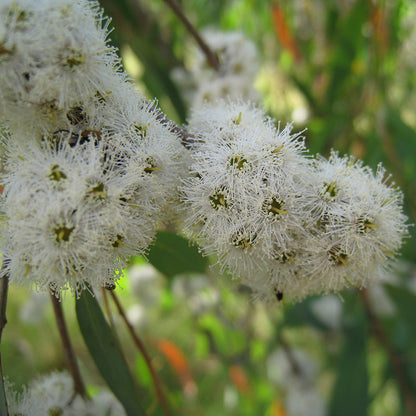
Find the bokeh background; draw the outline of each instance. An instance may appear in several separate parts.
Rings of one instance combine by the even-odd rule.
[[[253,301],[248,291],[229,276],[219,275],[212,259],[203,259],[195,248],[169,230],[161,232],[147,259],[135,258],[117,290],[130,319],[144,342],[161,379],[173,413],[178,415],[357,416],[410,416],[416,393],[416,301],[415,229],[410,226],[410,234],[394,267],[383,283],[375,285],[363,293],[353,287],[337,295],[310,298],[300,304],[268,305]],[[289,1],[253,0],[181,0],[181,8],[199,33],[208,28],[240,32],[253,41],[258,49],[259,67],[254,85],[261,104],[272,117],[285,123],[294,121],[294,131],[303,130],[310,153],[328,156],[331,148],[359,157],[374,169],[381,161],[405,195],[405,210],[411,224],[416,220],[416,3],[412,0],[293,0]],[[122,55],[124,67],[149,99],[157,98],[163,111],[178,124],[184,124],[190,110],[184,87],[173,75],[178,68],[186,68],[197,44],[164,0],[102,0],[101,4],[115,29],[110,36]],[[4,374],[19,387],[38,374],[66,367],[49,297],[10,287],[7,322],[2,341],[2,362]],[[149,372],[114,309],[110,308],[115,327],[142,392],[144,405],[150,415],[163,414],[155,398]],[[89,355],[77,326],[73,298],[66,296],[63,303],[74,345],[90,391],[98,390],[104,384]]]

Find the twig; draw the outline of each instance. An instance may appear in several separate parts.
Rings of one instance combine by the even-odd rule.
[[[280,333],[278,339],[278,341],[286,355],[288,361],[292,371],[295,376],[301,377],[302,375],[302,370],[300,366],[293,353],[293,351],[290,347],[286,340],[283,336],[284,335]]]
[[[402,359],[393,346],[371,306],[370,300],[366,289],[361,289],[361,296],[371,325],[374,333],[386,351],[389,357],[391,363],[392,369],[404,398],[408,416],[416,416],[416,401],[408,382],[404,368]]]
[[[147,12],[146,8],[141,6],[139,1],[119,0],[116,2],[113,0],[101,0],[100,5],[104,8],[106,15],[111,16],[112,25],[118,29],[111,35],[118,39],[118,44],[131,43],[137,43],[136,39],[147,39],[154,29],[158,27],[157,17]],[[160,30],[158,36],[152,36],[152,44],[153,50],[157,52],[158,57],[162,60],[163,65],[174,66],[178,66],[180,62],[173,53],[171,47],[164,37],[160,35]]]
[[[70,341],[69,335],[65,321],[62,306],[60,300],[56,296],[55,292],[53,288],[51,288],[51,292],[50,294],[56,320],[61,339],[64,352],[69,368],[74,384],[74,392],[80,395],[85,399],[89,399],[86,391],[85,386],[82,380],[80,372],[72,345]]]
[[[168,4],[182,22],[191,35],[195,38],[199,46],[206,56],[207,60],[211,67],[218,71],[219,69],[219,63],[218,58],[216,55],[204,41],[196,30],[184,14],[179,3],[175,0],[164,0],[166,4]]]
[[[140,351],[144,358],[152,376],[156,394],[158,398],[164,412],[167,416],[171,415],[164,396],[162,391],[161,384],[151,362],[150,356],[148,354],[142,342],[135,332],[133,327],[128,320],[120,303],[113,290],[111,290],[110,293],[117,308],[119,313],[127,326],[130,333],[137,347]]]
[[[163,125],[167,127],[169,131],[177,135],[181,140],[182,145],[186,148],[190,148],[199,141],[196,137],[189,133],[169,119],[157,106],[157,102],[155,101],[150,108],[150,112],[155,114],[156,120]]]
[[[7,303],[8,292],[9,282],[9,274],[4,272],[5,268],[6,270],[7,265],[10,260],[5,258],[2,265],[1,270],[2,277],[0,279],[0,342],[1,344],[1,339],[4,327],[7,323],[6,311]]]
[[[0,345],[1,343],[1,339],[4,327],[7,323],[6,311],[7,303],[8,292],[9,282],[9,275],[4,271],[7,267],[10,260],[6,258],[3,261],[0,274],[3,276],[0,279]],[[1,353],[0,349],[0,375],[2,382],[3,392],[1,393],[5,399],[6,412],[5,416],[9,416],[7,400],[4,387],[4,382],[2,366]]]
[[[180,137],[182,145],[189,150],[196,142],[197,144],[199,140],[194,136],[189,133],[185,130],[178,126],[172,123],[170,130],[172,133],[176,134]]]
[[[114,322],[113,315],[110,308],[107,296],[107,291],[112,289],[105,288],[107,287],[102,287],[102,291],[103,295],[104,303],[106,311],[110,324],[111,327],[115,334],[115,326]]]

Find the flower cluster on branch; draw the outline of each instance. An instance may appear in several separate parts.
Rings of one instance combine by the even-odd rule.
[[[2,140],[5,154],[1,207],[7,227],[2,227],[2,254],[11,260],[4,271],[9,273],[11,282],[31,284],[39,289],[52,287],[57,294],[68,287],[76,293],[83,289],[86,281],[95,287],[111,284],[126,265],[131,256],[144,252],[154,237],[157,229],[171,211],[177,195],[175,190],[185,170],[185,149],[172,123],[161,114],[154,102],[147,102],[122,72],[115,50],[108,45],[108,24],[96,2],[60,0],[35,2],[3,2],[0,11],[0,22],[2,26],[0,74],[1,116],[8,129]]]
[[[217,256],[221,268],[238,277],[263,299],[302,298],[309,294],[341,290],[347,283],[360,288],[383,273],[407,232],[406,218],[402,211],[402,195],[380,165],[375,174],[358,160],[332,152],[330,159],[305,157],[305,146],[301,133],[293,134],[291,125],[281,128],[261,110],[242,101],[222,100],[201,105],[194,109],[188,124],[188,133],[194,138],[183,145],[180,130],[134,88],[123,71],[115,49],[108,45],[108,23],[96,2],[65,0],[19,1],[3,1],[0,10],[0,113],[7,130],[2,140],[5,151],[1,208],[3,216],[1,251],[10,261],[5,269],[14,283],[28,283],[38,288],[52,289],[58,294],[66,288],[78,294],[88,281],[94,288],[113,283],[127,264],[130,256],[145,253],[159,226],[182,205],[184,229],[195,237],[204,253]],[[227,62],[238,65],[231,55],[240,52],[229,47]],[[256,55],[249,47],[248,55]]]
[[[406,217],[402,212],[402,193],[391,182],[380,164],[375,174],[360,161],[348,156],[342,157],[333,151],[329,159],[318,156],[314,158],[306,157],[303,139],[299,133],[291,134],[291,124],[281,129],[260,110],[244,103],[232,103],[220,101],[212,105],[208,104],[192,113],[188,128],[199,140],[193,149],[192,178],[188,179],[183,190],[187,207],[186,228],[194,234],[207,254],[216,254],[219,264],[265,299],[281,298],[283,294],[299,299],[313,293],[325,293],[342,289],[346,284],[361,287],[380,276],[389,264],[389,259],[400,248],[403,237],[406,233]]]

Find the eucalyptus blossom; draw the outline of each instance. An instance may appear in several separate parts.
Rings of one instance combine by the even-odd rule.
[[[184,182],[183,192],[186,209],[185,229],[193,235],[206,254],[215,255],[222,270],[226,270],[255,292],[256,297],[266,300],[282,300],[284,296],[295,299],[301,299],[310,294],[338,291],[347,286],[363,287],[373,280],[380,278],[388,267],[407,233],[406,217],[402,207],[403,196],[380,165],[375,173],[361,162],[349,156],[341,157],[334,151],[328,160],[320,156],[313,158],[304,156],[305,148],[301,133],[292,134],[290,124],[281,129],[259,109],[241,102],[219,101],[193,111],[189,121],[189,129],[197,138],[193,150],[191,177]]]

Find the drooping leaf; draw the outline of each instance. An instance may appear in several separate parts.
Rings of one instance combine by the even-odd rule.
[[[150,247],[150,251],[148,255],[149,261],[161,272],[170,277],[177,274],[193,272],[196,273],[204,273],[206,269],[207,263],[206,259],[200,254],[195,246],[191,246],[188,240],[183,237],[177,235],[169,232],[162,231],[157,234],[156,242]]]
[[[391,340],[401,358],[403,369],[408,379],[408,384],[416,396],[416,322],[415,318],[416,314],[416,295],[405,288],[386,284],[385,287],[389,295],[394,302],[397,311],[396,322],[387,328]]]
[[[112,391],[123,406],[128,416],[145,416],[146,414],[141,405],[135,383],[128,366],[119,348],[118,342],[105,319],[97,300],[88,291],[84,291],[76,302],[76,313],[79,326],[86,345],[98,369]]]
[[[393,300],[396,306],[399,310],[399,314],[401,319],[407,324],[409,330],[411,330],[416,336],[416,295],[408,290],[404,288],[392,285],[387,284],[383,287],[385,287],[389,295]]]
[[[368,379],[366,349],[366,320],[363,308],[356,304],[352,304],[352,300],[350,298],[345,305],[344,324],[345,332],[344,330],[345,337],[344,344],[338,360],[337,371],[337,377],[330,402],[329,414],[339,416],[367,416],[368,404]]]

